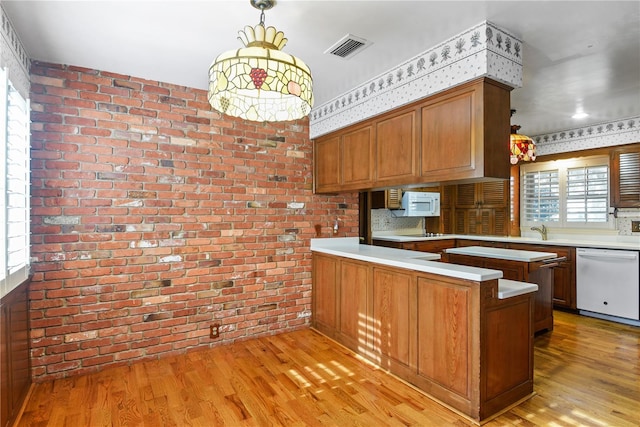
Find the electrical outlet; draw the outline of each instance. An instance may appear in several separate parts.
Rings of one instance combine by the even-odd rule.
[[[210,326],[210,338],[213,339],[218,338],[220,334],[220,324],[216,323],[214,323],[214,324]]]
[[[631,231],[634,232],[640,232],[640,221],[631,221]]]

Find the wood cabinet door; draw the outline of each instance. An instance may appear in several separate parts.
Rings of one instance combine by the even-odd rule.
[[[543,245],[513,243],[509,243],[508,248],[513,249],[555,253],[560,257],[566,257],[567,261],[562,263],[553,269],[553,278],[554,282],[553,289],[553,306],[576,310],[575,256],[575,248],[570,247]]]
[[[390,118],[382,120],[377,123],[376,136],[376,178],[378,182],[382,182],[417,176],[419,149],[416,134],[416,111],[412,110]]]
[[[446,240],[438,240],[417,242],[413,250],[425,252],[432,253],[442,254],[445,249],[452,248],[456,246],[455,239],[448,239]]]
[[[10,352],[8,340],[7,341],[9,320],[8,306],[3,305],[0,301],[0,426],[7,426],[9,421],[11,407],[10,400],[11,393],[9,356]]]
[[[475,232],[469,233],[472,234],[490,236],[507,236],[509,224],[508,217],[508,212],[507,208],[483,208],[477,210]]]
[[[339,289],[337,285],[339,278],[339,261],[335,258],[315,253],[313,255],[313,277],[312,281],[313,287],[313,317],[312,319],[314,326],[324,333],[328,333],[332,337],[338,325],[338,308],[337,304],[339,296],[338,293]]]
[[[478,204],[477,193],[477,185],[473,183],[467,184],[460,184],[455,187],[455,207],[458,208],[468,208],[466,209],[476,208]]]
[[[491,235],[504,236],[509,236],[510,220],[509,207],[505,207],[503,208],[492,208],[493,213],[492,214],[493,217]]]
[[[483,208],[503,208],[508,206],[509,198],[509,194],[508,192],[509,188],[508,181],[504,180],[500,180],[496,181],[489,181],[476,184],[478,193],[477,198]]]
[[[508,235],[510,223],[509,218],[509,186],[507,180],[500,180],[480,183],[461,184],[454,186],[455,190],[454,228],[454,233],[477,235]]]
[[[412,350],[412,335],[414,331],[412,325],[415,325],[415,314],[411,307],[416,304],[414,278],[409,274],[404,274],[398,271],[379,267],[373,267],[373,296],[372,327],[374,351],[406,366],[414,365],[414,356]],[[388,363],[382,360],[381,364],[382,368],[389,368]]]
[[[495,234],[495,209],[477,209],[476,220],[476,226],[474,232],[470,234],[481,235],[491,235]]]
[[[525,281],[527,272],[527,263],[523,262],[506,260],[485,258],[482,267],[497,270],[501,270],[503,273],[503,278],[506,279],[520,281]]]
[[[631,149],[624,149],[614,150],[611,154],[611,204],[615,207],[640,207],[640,147],[635,147]]]
[[[314,166],[315,188],[316,192],[338,191],[342,180],[341,173],[341,139],[338,135],[327,139],[318,140],[315,142],[314,159]]]
[[[507,224],[505,222],[506,216],[503,209],[500,216],[497,215],[497,209],[455,209],[455,234],[480,235],[499,235],[498,230],[502,231],[506,229]],[[496,217],[502,221],[498,224],[496,222]]]
[[[576,290],[575,281],[572,281],[572,269],[569,263],[564,263],[564,264],[553,269],[554,278],[553,297],[553,306],[571,309],[576,309],[576,295],[575,297]]]
[[[454,234],[463,234],[467,235],[471,234],[475,234],[476,226],[476,222],[477,216],[476,209],[455,209],[454,218]]]
[[[521,384],[533,381],[533,340],[534,332],[532,322],[532,314],[533,306],[531,298],[514,297],[511,299],[503,300],[501,309],[488,310],[485,319],[485,327],[483,333],[485,356],[486,390],[485,400],[498,399],[507,390],[516,388]]]
[[[374,143],[372,127],[368,126],[343,134],[342,141],[342,183],[345,187],[351,184],[367,184],[373,182],[374,160]]]
[[[461,93],[423,107],[421,111],[421,176],[426,177],[448,177],[452,179],[462,177],[461,173],[475,169],[476,119],[475,115],[476,95],[475,89],[468,89]]]
[[[470,340],[473,333],[470,309],[472,302],[472,298],[470,288],[456,285],[434,279],[428,279],[420,277],[417,282],[418,304],[419,309],[417,322],[418,336],[417,367],[418,375],[457,393],[469,400],[473,391],[468,387],[472,373],[471,365],[473,356],[470,352],[472,345]]]
[[[369,284],[369,267],[366,263],[342,260],[340,270],[340,333],[345,344],[349,347],[354,349],[371,348],[369,309],[369,299],[370,295]]]

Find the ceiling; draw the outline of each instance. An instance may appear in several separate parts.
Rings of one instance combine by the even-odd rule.
[[[518,111],[511,121],[522,126],[520,133],[537,135],[632,117],[640,116],[640,1],[375,1],[279,0],[274,8],[265,12],[265,24],[283,31],[289,40],[284,50],[303,59],[313,72],[316,107],[485,20],[490,21],[523,40],[523,87],[512,90],[511,105]],[[36,60],[81,66],[202,89],[207,89],[208,69],[213,59],[224,51],[241,47],[236,34],[246,25],[257,25],[260,13],[247,0],[165,1],[136,0],[130,1],[22,1],[2,0],[2,4],[30,57]],[[374,43],[348,60],[323,53],[347,33]],[[570,117],[581,107],[589,116],[578,121]]]

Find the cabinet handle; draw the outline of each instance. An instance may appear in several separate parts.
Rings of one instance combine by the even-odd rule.
[[[555,262],[553,263],[549,263],[541,265],[540,266],[539,268],[541,269],[544,268],[550,268],[559,266],[559,263]]]

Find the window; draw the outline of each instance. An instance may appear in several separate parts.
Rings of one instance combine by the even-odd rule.
[[[521,175],[522,187],[521,191],[522,221],[522,226],[529,226],[541,223],[562,228],[610,228],[614,225],[609,221],[608,208],[609,204],[608,157],[598,156],[584,159],[565,161],[555,161],[536,164],[529,164],[521,166]]]
[[[555,169],[553,170],[545,170],[533,171],[525,174],[523,178],[523,190],[524,194],[523,201],[524,219],[528,222],[552,222],[556,223],[560,221],[560,204],[559,171]]]
[[[3,296],[27,279],[29,272],[30,218],[29,214],[30,204],[30,177],[29,173],[30,165],[29,151],[30,147],[29,132],[29,104],[12,85],[8,79],[5,70],[0,70],[0,125],[3,142],[0,151],[0,216],[0,296]]]
[[[607,222],[608,194],[608,168],[605,164],[597,166],[587,166],[567,169],[567,188],[566,192],[567,200],[567,214],[566,221],[570,223],[580,223]]]

